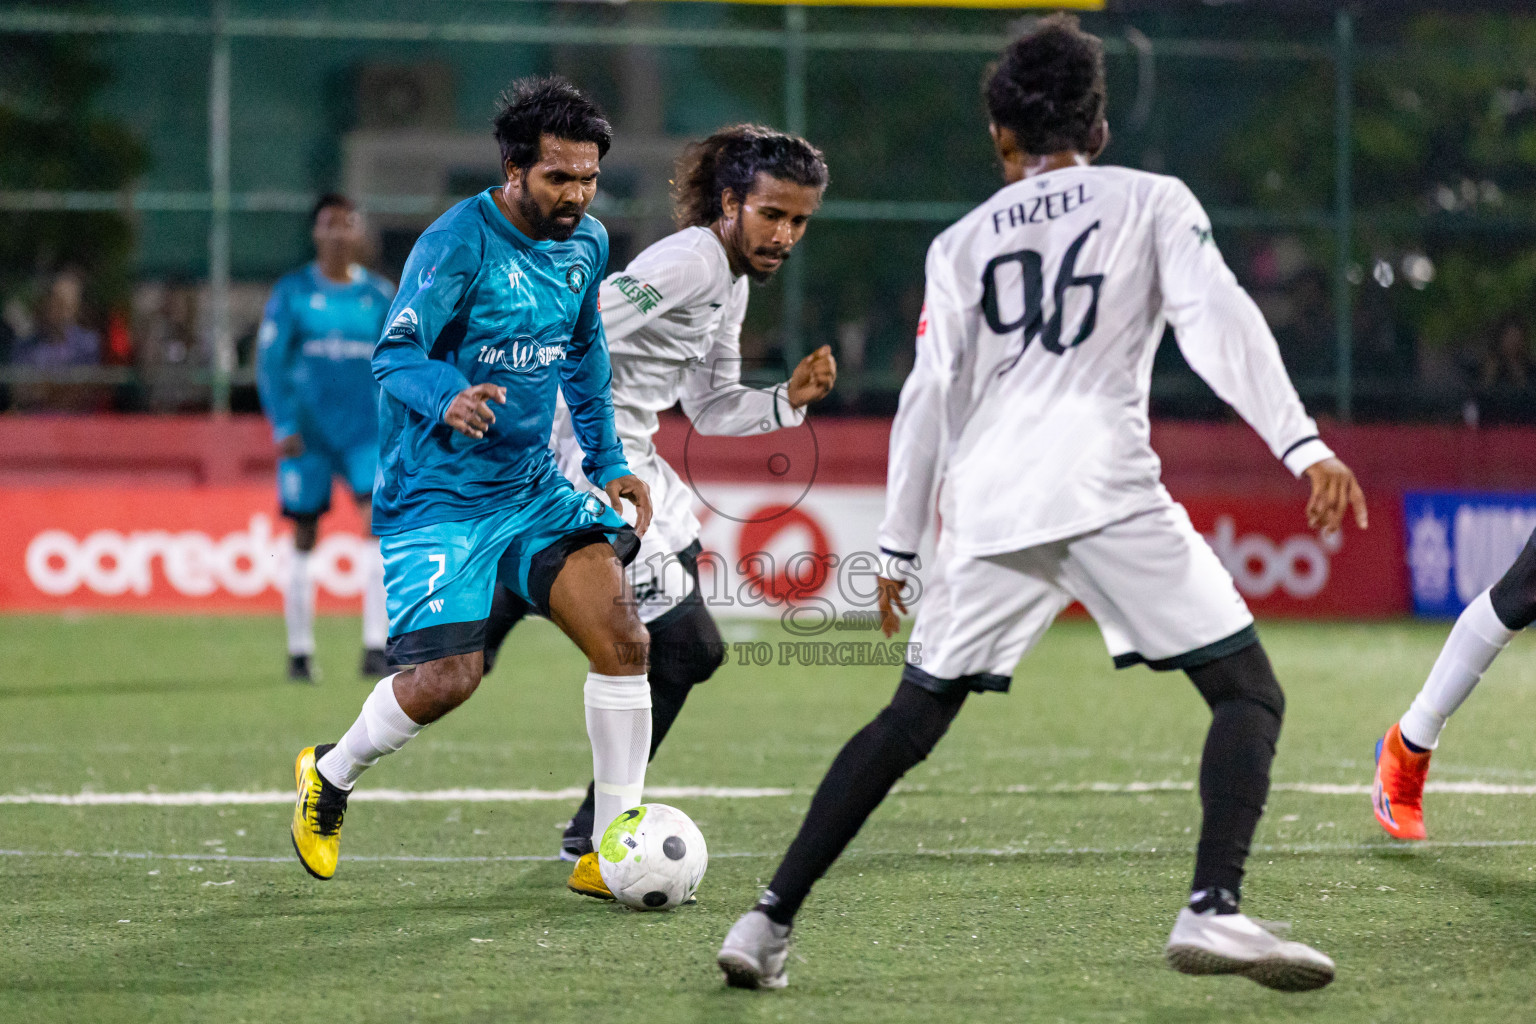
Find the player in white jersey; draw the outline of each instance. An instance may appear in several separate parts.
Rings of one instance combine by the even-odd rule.
[[[1395,838],[1409,840],[1427,839],[1422,802],[1432,751],[1437,748],[1441,731],[1501,652],[1517,634],[1536,622],[1536,533],[1532,534],[1513,564],[1499,580],[1475,598],[1459,616],[1426,681],[1404,715],[1376,744],[1376,768],[1372,791],[1373,812],[1379,825]]]
[[[789,928],[804,898],[900,777],[933,749],[971,691],[1005,691],[1019,661],[1074,598],[1096,619],[1115,665],[1185,670],[1214,712],[1199,771],[1203,819],[1190,902],[1179,914],[1166,952],[1173,967],[1188,973],[1238,973],[1276,989],[1312,989],[1332,980],[1333,962],[1305,945],[1280,940],[1237,910],[1244,863],[1264,804],[1285,701],[1247,609],[1221,563],[1159,481],[1159,462],[1149,443],[1148,400],[1154,351],[1169,323],[1189,364],[1252,425],[1286,467],[1312,484],[1308,518],[1314,528],[1337,530],[1350,504],[1365,527],[1364,500],[1352,474],[1319,438],[1284,370],[1273,335],[1214,247],[1208,219],[1188,188],[1175,178],[1090,164],[1108,142],[1102,44],[1059,15],[1008,47],[986,86],[991,132],[1008,184],[932,243],[915,361],[892,429],[886,512],[878,540],[890,560],[879,586],[882,625],[889,636],[915,589],[915,553],[929,525],[941,526],[912,636],[922,664],[908,663],[892,703],[841,750],[812,801],[805,823],[756,907],[734,925],[717,958],[731,985],[782,987]]]
[[[654,448],[659,414],[680,404],[696,430],[703,435],[749,436],[801,424],[808,404],[825,397],[835,383],[836,363],[826,345],[802,359],[786,382],[760,390],[741,382],[740,334],[748,303],[749,279],[766,283],[789,256],[820,202],[829,177],[822,155],[805,140],[751,124],[725,128],[685,151],[678,165],[674,199],[680,230],[654,243],[601,285],[600,305],[612,363],[615,424],[631,469],[650,486],[655,516],[628,571],[641,620],[651,633],[649,675],[652,697],[652,757],[680,711],[692,686],[709,678],[724,658],[725,644],[698,591],[699,522],[693,512],[693,490]],[[597,872],[590,837],[595,794],[589,785],[587,797],[566,828],[560,855],[578,863],[568,884],[579,893],[611,899]],[[488,673],[509,630],[532,609],[508,590],[499,590],[488,629],[485,665]],[[581,453],[567,416],[558,416],[552,441],[566,475],[582,486]]]

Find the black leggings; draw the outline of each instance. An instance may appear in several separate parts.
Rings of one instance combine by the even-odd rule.
[[[1524,629],[1536,621],[1536,533],[1533,533],[1513,565],[1491,589],[1490,599],[1496,615],[1507,628],[1516,631]]]
[[[1193,890],[1225,888],[1237,899],[1251,842],[1267,798],[1270,768],[1284,712],[1284,698],[1264,650],[1256,641],[1240,651],[1186,671],[1214,714],[1200,765],[1200,794],[1204,813],[1197,855]],[[938,694],[904,677],[889,705],[842,748],[816,791],[806,817],[762,899],[761,908],[777,923],[789,924],[816,881],[829,869],[898,780],[929,754],[953,722],[967,694],[962,688]]]
[[[1263,647],[1257,642],[1236,653],[1186,672],[1211,709],[1213,715],[1201,758],[1199,788],[1203,814],[1192,892],[1222,887],[1238,895],[1252,838],[1267,801],[1271,767],[1284,715],[1285,699]]]
[[[903,678],[890,703],[877,717],[851,738],[836,757],[813,797],[807,816],[764,895],[763,908],[771,919],[788,925],[813,886],[831,866],[897,781],[911,768],[926,758],[957,716],[968,691],[961,688],[939,695]]]

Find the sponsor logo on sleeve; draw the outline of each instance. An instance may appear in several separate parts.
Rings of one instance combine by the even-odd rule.
[[[418,288],[424,290],[430,288],[434,282],[435,278],[435,264],[431,267],[418,273]]]
[[[628,275],[620,275],[611,282],[615,289],[642,313],[648,313],[659,304],[663,296],[653,285],[643,283]]]
[[[396,340],[417,336],[419,328],[419,321],[417,315],[413,309],[407,307],[400,312],[389,326],[385,335],[385,339]]]
[[[1212,229],[1208,226],[1204,226],[1196,224],[1190,226],[1197,240],[1197,244],[1202,246],[1213,242]]]

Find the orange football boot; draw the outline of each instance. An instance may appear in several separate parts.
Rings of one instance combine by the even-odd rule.
[[[1394,724],[1376,746],[1376,768],[1372,791],[1372,801],[1375,818],[1384,830],[1395,838],[1407,840],[1422,840],[1426,838],[1422,804],[1423,792],[1432,752],[1415,753],[1405,745],[1398,724]]]

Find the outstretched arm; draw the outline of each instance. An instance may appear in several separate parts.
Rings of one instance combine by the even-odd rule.
[[[718,436],[747,436],[800,425],[805,419],[805,406],[829,393],[836,380],[836,363],[829,346],[823,346],[801,360],[789,380],[769,388],[753,388],[741,382],[740,330],[745,311],[744,307],[729,310],[702,364],[685,368],[680,397],[684,410],[700,434]]]
[[[1314,491],[1308,505],[1308,521],[1315,529],[1338,529],[1350,504],[1354,506],[1358,526],[1366,528],[1365,501],[1353,474],[1321,439],[1315,421],[1308,416],[1284,367],[1277,344],[1255,303],[1239,284],[1213,243],[1209,221],[1198,201],[1182,182],[1170,180],[1156,210],[1157,250],[1165,313],[1187,361],[1218,395],[1242,416],[1295,476],[1307,475]]]

